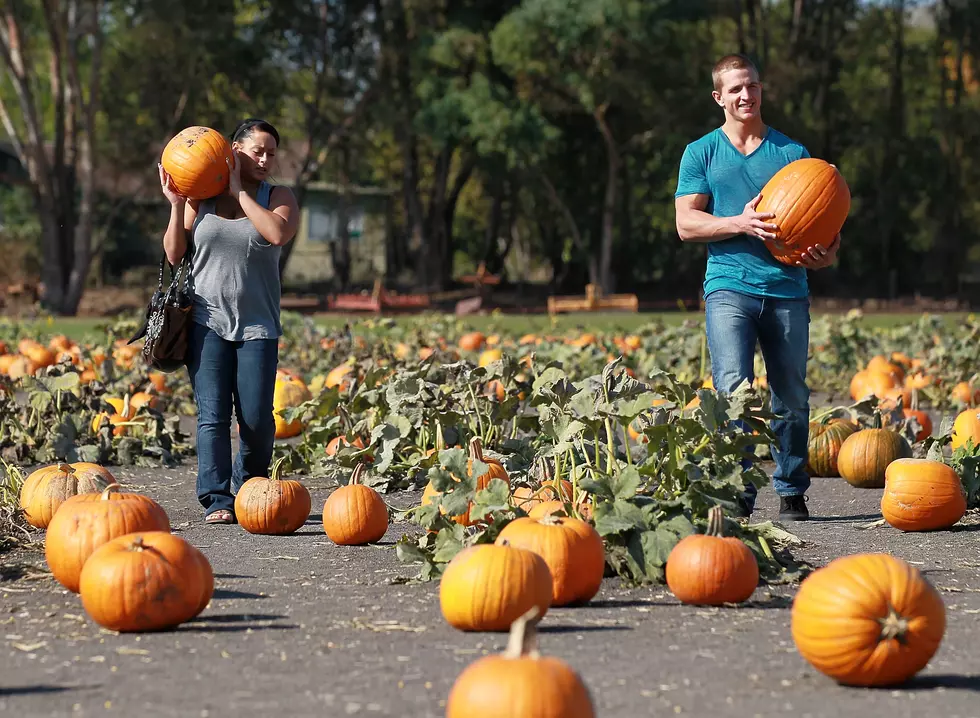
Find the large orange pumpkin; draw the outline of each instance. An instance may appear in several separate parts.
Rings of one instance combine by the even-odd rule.
[[[819,671],[843,684],[862,686],[885,686],[903,682],[925,667],[938,648],[945,632],[945,609],[941,596],[916,568],[902,560],[886,554],[858,554],[837,559],[809,575],[803,582],[793,602],[790,628],[799,653]]]
[[[579,676],[569,665],[557,658],[540,656],[537,646],[535,615],[538,609],[534,608],[512,625],[507,648],[504,654],[483,657],[468,666],[458,677],[451,688],[446,705],[446,718],[583,718],[594,718],[595,714],[590,694]]]
[[[552,579],[550,571],[543,558],[534,552],[505,545],[479,544],[465,548],[450,561],[442,576],[440,584],[440,604],[443,616],[450,625],[463,631],[507,631],[512,623],[534,606],[538,607],[542,617],[546,614],[552,600]]]
[[[876,411],[872,427],[852,434],[845,439],[838,454],[838,467],[840,476],[853,486],[859,488],[885,488],[885,473],[888,465],[897,459],[911,457],[912,451],[907,441],[897,432],[881,427],[880,413]]]
[[[605,557],[603,540],[591,525],[579,519],[551,515],[540,518],[522,517],[510,522],[501,530],[495,543],[530,550],[542,556],[551,571],[553,583],[552,606],[587,602],[595,596],[600,588],[605,566]]]
[[[745,543],[734,537],[725,537],[723,531],[724,517],[721,507],[715,506],[710,509],[706,534],[691,534],[676,544],[669,554],[666,566],[666,581],[673,594],[683,603],[702,605],[715,605],[743,602],[751,596],[759,582],[759,569],[755,557]]]
[[[85,562],[97,548],[116,537],[139,531],[170,531],[169,519],[164,509],[152,499],[144,495],[119,491],[120,485],[113,483],[100,494],[89,493],[72,496],[63,502],[48,525],[45,540],[45,556],[52,575],[70,591],[78,593],[80,575]]]
[[[208,560],[201,551],[181,537],[162,531],[151,531],[123,535],[104,544],[91,554],[81,571],[79,589],[82,605],[91,618],[102,627],[117,631],[153,631],[172,627],[191,619],[202,611],[209,603],[214,589],[213,572]]]
[[[960,477],[951,467],[941,462],[923,459],[906,458],[893,461],[886,469],[886,484],[881,501],[882,514],[889,525],[904,531],[923,531],[949,528],[960,520],[966,511],[966,502]]]
[[[92,493],[100,493],[116,481],[111,473],[101,465],[85,462],[78,462],[70,464],[63,463],[44,467],[33,472],[26,479],[21,489],[20,498],[20,507],[24,512],[27,522],[38,528],[46,528],[61,504],[68,498],[77,494]]]
[[[172,138],[163,151],[161,161],[164,169],[170,176],[175,189],[180,194],[188,198],[198,200],[217,196],[227,189],[229,178],[229,170],[226,159],[233,164],[235,160],[230,143],[218,132],[208,127],[194,126],[184,129]]]
[[[803,158],[785,165],[763,186],[761,202],[756,206],[759,213],[772,213],[776,216],[771,221],[779,227],[775,233],[782,246],[767,241],[766,245],[776,259],[785,264],[794,265],[806,249],[818,243],[828,248],[842,227],[850,209],[850,193],[846,182],[837,169],[825,161],[817,158]]]

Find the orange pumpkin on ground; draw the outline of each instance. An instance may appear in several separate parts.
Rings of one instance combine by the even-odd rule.
[[[533,608],[513,624],[505,654],[482,657],[470,665],[458,676],[451,689],[446,703],[446,718],[594,718],[595,714],[591,696],[578,674],[564,662],[556,658],[541,656],[537,648],[536,617],[537,609]]]
[[[802,158],[786,165],[775,174],[762,189],[762,198],[756,207],[759,213],[772,213],[776,216],[771,221],[779,227],[775,233],[780,245],[767,241],[766,246],[775,258],[784,264],[793,265],[807,248],[819,243],[828,248],[845,223],[850,207],[850,193],[846,182],[838,170],[824,160],[813,158]]]
[[[965,447],[971,440],[974,446],[980,446],[980,410],[970,408],[957,415],[952,428],[952,437],[951,448],[954,450]]]
[[[907,441],[898,433],[889,429],[881,428],[881,415],[876,411],[872,428],[862,430],[848,436],[841,446],[838,456],[838,467],[840,475],[850,484],[858,488],[885,488],[885,471],[890,463],[901,458],[911,457],[912,451]]]
[[[584,521],[567,517],[547,516],[540,518],[522,517],[510,522],[501,530],[495,543],[499,545],[504,544],[533,551],[543,557],[551,572],[553,584],[552,606],[560,606],[589,601],[599,592],[605,568],[605,554],[602,539],[592,526]]]
[[[802,583],[793,603],[791,615],[791,632],[799,653],[817,670],[845,685],[868,686],[886,686],[902,683],[925,667],[940,645],[946,626],[945,607],[941,596],[916,568],[888,554],[858,554],[837,559],[809,575]]]
[[[181,131],[170,140],[163,151],[161,161],[164,170],[170,177],[175,190],[187,198],[197,200],[215,197],[227,189],[229,178],[229,168],[225,160],[234,164],[235,160],[231,145],[217,130],[201,126],[191,126]]]
[[[720,605],[726,603],[740,603],[750,598],[759,581],[759,570],[756,558],[744,542],[734,537],[725,537],[723,532],[724,516],[720,506],[710,508],[706,533],[689,535],[676,544],[669,555],[666,567],[666,581],[671,591],[682,603],[704,605]]]
[[[45,554],[48,565],[54,578],[71,591],[78,593],[81,570],[88,557],[101,545],[119,536],[140,531],[170,531],[171,527],[166,511],[154,500],[141,494],[121,492],[119,484],[112,483],[101,494],[89,493],[72,496],[63,502],[48,525],[45,537]]]
[[[509,486],[510,480],[506,471],[499,460],[484,456],[480,437],[473,437],[469,443],[468,472],[472,473],[473,461],[482,461],[488,466],[488,470],[476,478],[476,492],[485,489],[493,478],[498,478],[506,482]],[[422,505],[427,505],[433,502],[438,502],[441,493],[436,490],[430,481],[424,489],[421,501]],[[471,520],[470,515],[471,504],[466,513],[452,517],[453,522],[466,526],[474,525],[476,520]]]
[[[478,544],[463,549],[447,565],[440,582],[440,604],[443,616],[450,625],[463,631],[505,631],[532,607],[537,606],[542,617],[546,614],[552,600],[552,579],[550,571],[543,558],[534,552],[506,545]]]
[[[237,522],[251,534],[282,535],[291,534],[303,526],[311,512],[311,498],[309,490],[298,480],[281,478],[281,466],[286,457],[282,457],[274,464],[269,477],[251,477],[239,489],[235,499],[234,509]]]
[[[64,463],[40,468],[33,472],[26,478],[20,493],[20,506],[28,523],[38,528],[46,528],[60,505],[71,496],[88,493],[100,493],[116,481],[108,470],[97,464],[85,462],[69,464]]]
[[[353,473],[349,484],[338,488],[329,496],[324,505],[322,513],[322,519],[325,532],[333,542],[342,545],[359,545],[378,541],[386,534],[389,524],[389,520],[387,506],[376,490],[360,483],[365,468],[365,464],[358,464]]]
[[[85,563],[80,575],[79,592],[83,607],[95,622],[108,629],[122,632],[159,630],[174,627],[198,615],[209,604],[214,588],[213,572],[208,560],[201,551],[182,538],[165,531],[150,531],[123,535],[104,544],[94,551]]]
[[[960,477],[951,467],[941,462],[923,459],[904,458],[894,461],[886,468],[886,485],[881,501],[881,510],[885,519],[891,526],[904,531],[924,531],[949,528],[960,520],[966,511],[966,502]]]
[[[285,373],[277,373],[275,383],[273,403],[274,407],[275,431],[275,438],[280,439],[293,437],[299,435],[305,427],[299,418],[290,422],[279,412],[284,409],[298,406],[312,398],[312,394],[302,380],[298,378]]]
[[[809,422],[807,474],[813,477],[838,477],[838,458],[841,447],[846,438],[858,430],[857,424],[843,419],[833,419],[829,423]]]

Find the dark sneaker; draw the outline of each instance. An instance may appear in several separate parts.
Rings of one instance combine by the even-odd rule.
[[[791,496],[780,496],[779,520],[800,521],[809,519],[809,513],[806,505],[807,497],[804,495],[795,495]]]

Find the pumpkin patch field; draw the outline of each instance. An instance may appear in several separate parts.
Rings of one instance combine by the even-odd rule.
[[[625,331],[593,325],[524,333],[433,314],[411,320],[360,319],[334,329],[286,312],[275,395],[277,442],[269,475],[250,479],[236,495],[236,525],[206,526],[195,493],[194,405],[186,373],[152,374],[142,366],[132,320],[118,320],[83,340],[47,333],[43,325],[0,322],[0,712],[14,716],[257,716],[276,711],[297,715],[553,717],[724,716],[977,716],[980,664],[980,320],[971,316],[952,324],[929,315],[900,326],[870,328],[857,315],[813,317],[808,372],[811,391],[809,522],[779,522],[771,483],[769,388],[760,356],[753,379],[726,397],[713,390],[702,322],[650,323]],[[754,514],[741,517],[739,498],[748,482],[760,488]]]

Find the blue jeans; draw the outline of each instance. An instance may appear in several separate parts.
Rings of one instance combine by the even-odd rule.
[[[234,494],[246,480],[255,476],[266,476],[271,461],[275,435],[273,400],[278,360],[278,340],[274,338],[234,342],[223,339],[206,326],[191,323],[189,328],[187,365],[197,407],[197,450],[198,462],[197,495],[207,514],[221,509],[234,510]],[[238,422],[240,438],[238,454],[233,467],[230,429],[233,405]]]
[[[729,290],[718,290],[705,297],[707,336],[715,388],[720,393],[732,392],[745,378],[751,383],[754,378],[754,357],[757,340],[761,347],[771,394],[771,411],[780,418],[772,420],[771,427],[778,443],[770,446],[776,467],[773,477],[773,488],[779,496],[803,495],[810,486],[810,478],[806,472],[810,393],[806,381],[809,334],[809,299],[777,299],[752,296]],[[754,505],[756,489],[750,484],[745,496],[750,508]]]

